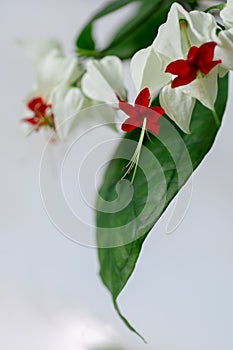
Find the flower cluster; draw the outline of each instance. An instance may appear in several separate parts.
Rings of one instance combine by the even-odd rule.
[[[122,99],[126,99],[127,95],[123,82],[123,72],[122,63],[119,58],[112,56],[107,56],[100,61],[94,60],[88,62],[86,67],[78,61],[78,57],[66,57],[63,53],[60,44],[54,40],[47,40],[31,43],[23,43],[27,54],[33,65],[35,76],[35,83],[31,92],[26,99],[27,115],[21,120],[31,127],[30,132],[34,131],[38,131],[42,128],[52,128],[59,140],[65,140],[70,132],[76,127],[77,123],[78,113],[83,109],[96,104],[101,101],[114,102],[118,101],[116,94]],[[111,113],[102,117],[106,121],[113,122]],[[103,80],[103,76],[108,77]],[[101,97],[104,93],[104,99]]]
[[[220,126],[219,118],[215,110],[215,105],[218,89],[218,78],[224,76],[229,70],[233,70],[233,0],[229,0],[220,13],[223,24],[220,26],[212,14],[200,11],[187,11],[178,3],[172,4],[166,23],[162,24],[152,45],[137,52],[131,60],[131,73],[138,95],[133,106],[127,102],[127,93],[124,84],[123,64],[117,56],[107,56],[99,60],[90,58],[87,64],[79,62],[78,57],[67,57],[63,54],[59,43],[53,40],[25,44],[27,52],[33,64],[36,78],[34,87],[26,102],[27,109],[30,115],[23,118],[23,122],[30,124],[33,130],[37,131],[43,127],[52,128],[60,139],[65,139],[77,124],[78,112],[86,107],[100,102],[117,105],[129,118],[122,125],[123,132],[130,132],[136,128],[142,127],[143,136],[146,130],[156,135],[159,131],[159,118],[165,114],[185,133],[191,133],[190,127],[193,110],[197,100],[213,112],[213,122]],[[159,93],[160,106],[151,107],[152,99]]]

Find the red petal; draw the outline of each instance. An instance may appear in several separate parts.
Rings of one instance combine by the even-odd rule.
[[[146,114],[145,112],[144,117],[142,120],[142,123],[144,118],[147,118],[147,120],[148,122],[157,123],[160,117],[165,113],[163,109],[160,107],[150,107],[152,108],[148,108]]]
[[[24,122],[26,122],[30,124],[35,125],[38,123],[38,122],[39,121],[34,118],[25,118],[21,120]]]
[[[156,107],[151,107],[149,108],[160,115],[158,116],[161,116],[165,114],[165,112],[163,108],[158,106],[154,106]]]
[[[211,71],[214,67],[222,62],[223,61],[219,60],[217,61],[213,61],[209,63],[204,64],[201,68],[200,66],[200,71],[206,75],[207,74]]]
[[[136,114],[135,107],[124,101],[119,101],[119,108],[123,111],[129,116],[133,118],[133,116],[134,118]]]
[[[208,63],[209,63],[213,60],[214,54],[214,50],[217,44],[218,43],[212,42],[208,42],[199,47],[198,52],[196,58],[196,65],[197,63],[199,67],[199,63],[202,64],[203,62]]]
[[[144,88],[138,95],[135,101],[135,105],[140,105],[146,107],[148,107],[150,102],[150,92],[148,88]]]
[[[187,60],[176,60],[178,61],[171,62],[167,67],[165,72],[184,77],[192,73],[193,69],[194,68],[192,63]]]
[[[218,64],[222,62],[221,60],[215,61],[213,61],[214,55],[214,50],[217,44],[214,42],[210,42],[202,45],[199,49],[198,53],[196,57],[196,64],[199,68],[202,73],[207,74]]]
[[[131,118],[128,118],[122,125],[121,129],[126,132],[130,132],[140,126],[141,126],[142,123],[139,120]]]
[[[199,48],[195,46],[194,46],[190,48],[187,59],[193,62],[194,61],[195,61],[196,56],[198,52]]]
[[[158,135],[160,130],[160,124],[158,123],[159,122],[155,123],[148,121],[147,125],[147,129],[152,132],[156,135]]]
[[[27,105],[28,108],[33,111],[35,110],[36,106],[43,105],[44,103],[43,99],[40,97],[36,97],[38,98],[35,98],[29,101]]]
[[[196,79],[197,75],[196,71],[194,71],[188,75],[184,77],[178,77],[173,80],[171,86],[173,88],[177,88],[177,87],[186,85],[190,83]]]

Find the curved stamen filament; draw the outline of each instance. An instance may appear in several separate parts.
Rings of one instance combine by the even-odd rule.
[[[134,153],[129,163],[123,168],[125,170],[126,168],[126,171],[124,175],[121,179],[120,181],[122,181],[126,176],[130,174],[130,173],[134,168],[133,175],[131,180],[131,184],[132,184],[135,178],[137,169],[142,147],[145,134],[146,130],[147,118],[144,118],[141,132],[137,147],[136,148]]]

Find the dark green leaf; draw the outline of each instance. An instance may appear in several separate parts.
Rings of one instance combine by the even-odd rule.
[[[108,54],[113,54],[118,56],[123,59],[131,57],[134,53],[152,42],[157,32],[158,28],[165,20],[170,6],[173,1],[169,0],[126,0],[122,1],[116,0],[109,4],[92,17],[91,19],[81,32],[76,41],[76,45],[78,49],[78,54],[85,56],[102,57]],[[124,23],[114,35],[109,45],[101,51],[96,48],[93,37],[93,26],[95,21],[129,4],[130,3],[138,3],[139,7],[136,13],[132,13],[132,17]]]
[[[78,37],[76,41],[76,45],[78,49],[87,50],[93,50],[95,49],[95,45],[92,32],[93,28],[93,24],[96,20],[101,18],[127,5],[133,1],[131,0],[115,0],[111,2],[110,2],[91,18],[87,24],[84,27]],[[138,1],[140,0],[135,0]]]
[[[121,314],[117,305],[117,299],[122,290],[133,272],[144,241],[148,234],[179,190],[186,182],[212,147],[219,128],[217,127],[211,112],[202,105],[197,102],[192,118],[190,135],[185,134],[176,127],[169,119],[161,118],[161,130],[158,137],[152,136],[152,143],[145,139],[144,146],[141,155],[141,164],[132,187],[125,180],[119,185],[119,180],[122,175],[121,169],[126,165],[128,158],[132,152],[139,138],[140,130],[138,129],[128,134],[122,141],[107,169],[97,202],[97,213],[96,217],[98,250],[100,266],[100,275],[103,282],[110,292],[117,312],[129,328],[135,331]],[[216,111],[222,120],[227,100],[228,88],[228,76],[219,80],[219,91],[216,103]],[[125,201],[126,207],[121,206]]]
[[[102,54],[107,55],[116,55],[122,59],[126,59],[130,58],[139,50],[150,45],[153,41],[157,34],[159,26],[166,21],[167,15],[170,8],[170,2],[167,6],[163,3],[161,7],[161,2],[158,2],[157,5],[149,6],[146,7],[142,5],[139,9],[137,13],[134,18],[123,25],[120,29],[115,35],[112,41],[105,50],[103,50]]]
[[[79,36],[79,37],[77,40],[77,46],[80,48],[87,50],[95,50],[95,43],[92,37],[92,23],[89,23],[83,30]]]

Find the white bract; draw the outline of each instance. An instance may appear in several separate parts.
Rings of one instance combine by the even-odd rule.
[[[78,77],[80,73],[80,70],[78,66],[78,62],[76,57],[67,57],[63,54],[62,49],[60,43],[54,40],[50,39],[49,40],[37,41],[30,43],[24,45],[28,56],[31,59],[35,73],[35,83],[33,89],[33,93],[36,95],[40,95],[47,101],[49,100],[54,88],[55,88],[61,84],[65,84],[69,85],[73,83]]]
[[[69,87],[65,85],[62,85],[55,88],[51,97],[52,108],[54,115],[54,121],[56,128],[56,133],[60,140],[65,140],[72,130],[77,126],[79,119],[78,114],[83,107],[85,102],[85,99],[79,88],[75,87]]]
[[[226,5],[224,9],[220,12],[220,15],[222,19],[225,26],[226,30],[221,31],[218,36],[219,42],[218,40],[218,45],[216,49],[216,54],[220,56],[221,56],[223,68],[227,70],[233,70],[233,0],[228,0]]]
[[[114,56],[107,56],[100,60],[92,60],[87,63],[86,72],[82,80],[82,89],[85,95],[90,99],[102,102],[109,103],[118,103],[118,98],[124,100],[127,98],[127,94],[126,90],[124,86],[124,79],[122,62],[118,57]]]
[[[204,12],[196,11],[187,12],[181,5],[174,3],[171,7],[166,23],[159,28],[158,34],[151,46],[136,53],[131,62],[131,73],[136,86],[139,91],[148,86],[152,94],[161,91],[160,96],[160,102],[166,113],[184,132],[189,133],[190,121],[196,99],[208,108],[214,111],[214,105],[217,95],[217,77],[218,67],[214,68],[209,74],[201,78],[199,78],[187,85],[176,88],[171,88],[172,75],[165,72],[167,65],[179,59],[187,59],[187,55],[191,46],[195,46],[199,47],[205,43],[210,42],[218,42],[217,30],[218,26],[213,16]],[[221,57],[216,58],[221,59]]]
[[[77,58],[73,57],[66,57],[63,53],[60,45],[56,40],[48,40],[40,41],[29,43],[23,43],[28,56],[31,60],[35,71],[35,82],[32,90],[27,99],[28,102],[34,98],[41,97],[45,104],[52,104],[51,108],[58,137],[62,139],[66,139],[74,124],[74,117],[82,107],[85,99],[79,88],[71,86],[73,85],[81,73],[78,63]]]
[[[226,28],[226,29],[230,29],[233,28],[233,0],[228,0],[226,5],[224,9],[220,12],[220,15],[223,21]]]

